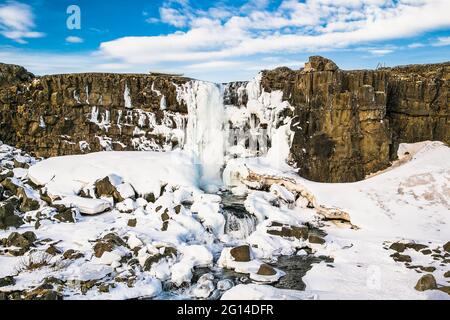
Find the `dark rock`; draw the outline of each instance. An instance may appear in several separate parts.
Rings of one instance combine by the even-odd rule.
[[[31,242],[28,238],[21,234],[17,232],[12,232],[7,239],[7,246],[11,246],[25,249],[29,249],[32,244],[32,240]]]
[[[61,206],[65,208],[57,211],[59,212],[53,216],[55,219],[61,222],[66,223],[75,223],[76,221],[74,216],[75,216],[74,212],[73,212],[72,208],[68,208],[64,206]]]
[[[101,197],[104,196],[108,197],[112,197],[116,203],[121,202],[125,200],[120,194],[117,190],[114,185],[112,185],[109,179],[109,177],[106,177],[102,179],[95,182],[95,192],[97,197]]]
[[[5,188],[3,189],[8,190],[14,195],[16,195],[18,190],[18,186],[12,181],[12,178],[7,178],[1,182],[1,185]]]
[[[24,237],[31,243],[35,242],[37,239],[37,237],[34,232],[28,231],[22,234],[23,236]]]
[[[319,244],[324,244],[326,241],[321,237],[317,235],[311,234],[310,234],[308,238],[308,240],[310,243]]]
[[[408,255],[402,255],[397,252],[394,254],[390,256],[395,260],[393,261],[400,262],[412,262],[412,260],[410,256]]]
[[[164,221],[162,226],[161,231],[167,231],[169,225],[169,221]]]
[[[151,256],[148,258],[146,260],[144,264],[144,270],[146,271],[150,271],[152,265],[158,262],[164,258],[165,256],[161,254],[157,254],[152,256]]]
[[[426,272],[433,272],[437,269],[435,267],[429,266],[427,267],[423,266],[419,266],[418,268],[423,271]]]
[[[433,252],[429,249],[425,249],[419,252],[423,253],[421,254],[428,255],[429,255]]]
[[[0,278],[0,287],[3,287],[15,285],[15,281],[13,277],[11,276],[6,276],[8,277]]]
[[[282,230],[272,229],[268,229],[267,232],[268,234],[275,235],[288,238],[293,237],[298,239],[302,239],[306,240],[308,238],[308,234],[309,232],[308,228],[304,226],[300,227],[292,226],[284,226],[280,229]]]
[[[68,250],[64,252],[63,256],[65,259],[72,260],[76,260],[81,258],[85,256],[80,252],[72,249],[68,249]]]
[[[23,224],[23,220],[19,216],[15,215],[14,205],[12,203],[8,202],[2,202],[4,203],[0,203],[0,229],[6,229],[10,227],[18,228],[19,227]]]
[[[437,289],[437,286],[436,281],[433,275],[429,274],[422,276],[418,281],[415,287],[416,290],[420,291],[424,291],[428,290]]]
[[[175,213],[178,214],[181,212],[182,205],[178,205],[174,207]]]
[[[277,273],[275,269],[270,266],[266,264],[262,264],[259,269],[257,273],[259,275],[268,276],[272,276],[276,274]]]
[[[445,244],[444,244],[443,248],[445,251],[450,253],[450,241],[448,242]]]
[[[412,249],[418,252],[422,250],[423,249],[427,248],[427,246],[422,244],[413,243],[410,243],[406,244],[406,247],[410,249]]]
[[[57,255],[62,253],[63,252],[54,246],[52,245],[48,247],[45,252],[48,254],[52,255],[53,256]]]
[[[406,250],[406,244],[397,242],[392,244],[391,245],[389,248],[390,249],[401,253],[402,252]]]
[[[137,219],[129,219],[127,225],[130,227],[136,227],[137,223]]]
[[[150,203],[154,203],[156,200],[155,195],[152,193],[148,193],[150,194],[145,195],[145,197],[144,197],[146,201]]]
[[[444,277],[449,278],[450,278],[450,271],[446,271],[448,272],[445,272]]]
[[[104,241],[100,241],[95,244],[93,250],[94,250],[94,254],[97,258],[101,258],[105,251],[106,252],[111,252],[114,250],[115,246],[113,243]]]
[[[247,245],[242,245],[244,246],[239,246],[232,249],[231,249],[230,253],[234,260],[238,262],[247,262],[251,261],[251,254],[250,247]]]
[[[161,215],[162,222],[163,220],[164,222],[169,220],[170,218],[169,213],[168,215],[168,211],[166,208],[165,212]]]

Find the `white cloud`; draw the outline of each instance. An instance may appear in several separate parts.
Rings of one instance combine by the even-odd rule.
[[[383,56],[394,52],[394,50],[390,49],[372,49],[368,51],[375,56]]]
[[[448,37],[440,37],[436,40],[438,41],[434,43],[433,46],[446,46],[450,45],[450,36]]]
[[[76,44],[79,43],[83,43],[84,41],[81,37],[75,36],[67,36],[69,37],[65,37],[67,38],[65,39],[67,43],[72,43]]]
[[[408,48],[414,49],[416,48],[420,48],[426,46],[422,43],[416,42],[414,43],[412,43],[408,45]]]
[[[32,30],[35,28],[34,15],[30,6],[25,4],[13,1],[8,1],[6,4],[0,5],[0,34],[19,43],[26,43],[26,39],[43,37],[46,34]]]
[[[175,8],[165,4],[162,9],[161,21],[188,29],[167,35],[144,37],[126,37],[102,43],[100,47],[100,55],[133,64],[149,64],[174,61],[198,62],[219,61],[226,59],[249,56],[260,54],[307,52],[347,48],[351,46],[415,36],[425,32],[441,28],[450,27],[450,0],[400,0],[395,2],[391,0],[307,0],[303,2],[296,0],[285,0],[273,12],[257,6],[245,15],[239,13],[239,8],[223,8],[223,14],[216,13],[216,18],[208,17],[207,12],[220,7],[213,7],[207,11],[197,10],[187,5],[187,1],[176,3]],[[386,49],[377,49],[372,54],[381,55],[391,53]]]

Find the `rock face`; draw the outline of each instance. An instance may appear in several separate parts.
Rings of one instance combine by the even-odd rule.
[[[311,57],[304,69],[296,71],[285,68],[280,68],[270,71],[264,71],[262,83],[265,91],[282,90],[285,98],[295,107],[295,118],[292,122],[291,130],[295,132],[291,151],[293,160],[299,168],[300,175],[313,180],[325,182],[345,182],[361,180],[367,175],[384,168],[395,158],[399,143],[406,142],[410,143],[425,140],[438,140],[449,143],[450,137],[448,90],[450,74],[450,63],[416,66],[395,67],[391,69],[348,71],[341,70],[330,60],[320,57]]]
[[[0,138],[5,142],[43,157],[84,153],[106,150],[147,150],[174,146],[178,142],[171,132],[157,130],[159,125],[163,124],[174,131],[185,124],[186,107],[177,101],[176,85],[184,84],[188,79],[167,75],[129,75],[107,74],[74,74],[33,77],[18,67],[12,66],[5,69],[0,78]]]
[[[291,122],[293,137],[290,159],[299,169],[299,174],[308,179],[324,182],[345,182],[361,180],[369,174],[387,167],[396,156],[398,145],[403,142],[415,142],[423,140],[437,140],[450,143],[449,107],[448,95],[450,63],[419,65],[372,70],[342,71],[333,61],[315,55],[301,70],[294,70],[284,67],[262,73],[261,86],[267,92],[282,90],[283,100],[288,101],[293,108],[294,118]],[[73,74],[36,77],[22,67],[0,64],[0,140],[40,156],[46,157],[109,150],[170,150],[184,143],[180,132],[186,131],[188,107],[178,95],[179,88],[191,80],[177,76],[157,74],[142,75],[110,74]],[[242,106],[249,97],[239,92],[246,82],[229,83],[223,99],[225,105]]]

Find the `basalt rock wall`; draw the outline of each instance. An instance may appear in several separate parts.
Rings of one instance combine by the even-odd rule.
[[[176,76],[162,75],[89,74],[73,74],[36,77],[23,72],[5,73],[0,82],[0,139],[4,142],[33,153],[37,156],[46,157],[91,152],[105,150],[144,150],[170,148],[178,143],[176,133],[177,127],[181,127],[185,124],[186,106],[177,100],[176,86],[185,83],[188,79]],[[14,65],[7,70],[21,70]],[[157,129],[164,126],[164,130]]]
[[[426,140],[438,140],[450,144],[450,124],[449,89],[450,63],[410,66],[372,70],[342,71],[330,60],[320,57],[311,57],[304,69],[295,71],[287,68],[280,68],[270,71],[264,71],[262,85],[266,91],[283,90],[284,98],[295,107],[295,116],[291,126],[294,136],[292,148],[292,159],[298,168],[301,176],[317,181],[332,182],[347,182],[360,180],[369,174],[387,167],[395,158],[399,143],[406,142],[410,143]]]

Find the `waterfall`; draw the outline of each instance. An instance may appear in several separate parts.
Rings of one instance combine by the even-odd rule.
[[[221,174],[221,170],[224,164],[224,137],[223,129],[225,109],[223,103],[223,91],[221,86],[211,83],[200,81],[191,81],[177,88],[179,101],[184,101],[188,109],[188,122],[186,128],[186,136],[184,149],[192,155],[194,160],[198,164],[201,178],[201,186],[212,191],[222,184]]]

